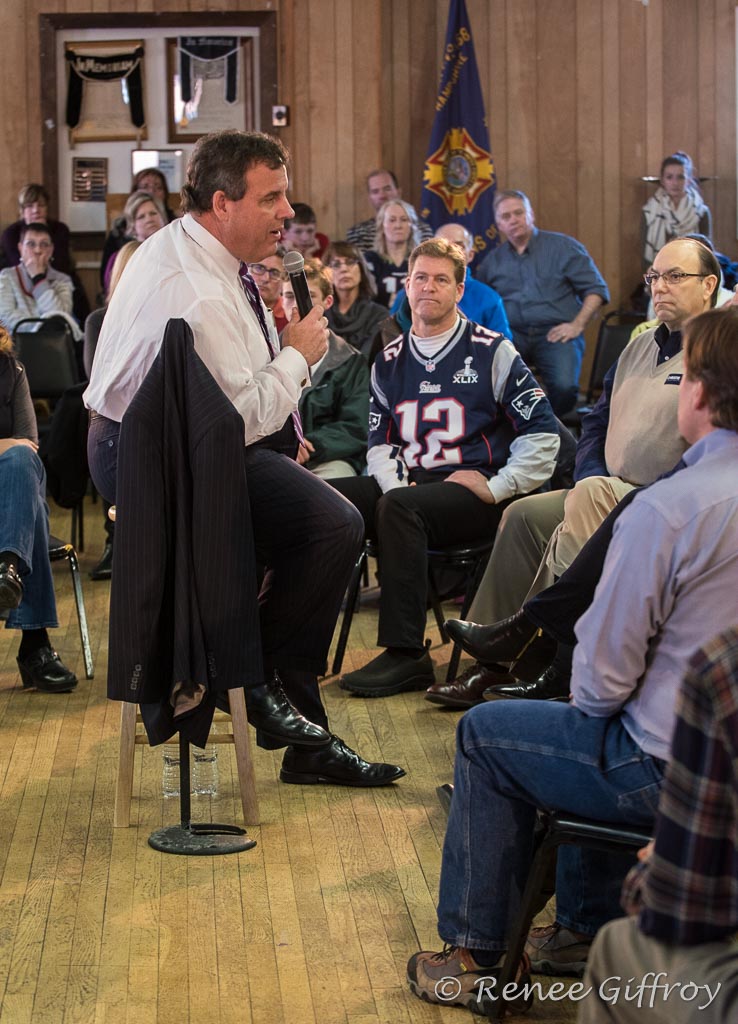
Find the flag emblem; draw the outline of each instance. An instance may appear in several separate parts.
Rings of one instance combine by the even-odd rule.
[[[447,131],[439,148],[427,158],[424,175],[424,186],[442,199],[449,215],[461,215],[471,213],[480,195],[495,183],[495,174],[491,153],[477,144],[465,128],[452,128]]]

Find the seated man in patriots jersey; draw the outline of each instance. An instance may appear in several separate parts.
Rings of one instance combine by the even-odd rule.
[[[424,689],[434,682],[433,664],[424,645],[427,599],[427,549],[492,538],[506,504],[546,483],[554,470],[559,444],[557,424],[547,398],[509,340],[460,316],[456,306],[464,291],[465,261],[458,247],[438,237],[421,243],[411,252],[406,288],[412,315],[411,331],[399,336],[380,353],[372,368],[368,466],[369,476],[331,481],[363,514],[367,535],[378,541],[381,564],[381,589],[378,644],[386,650],[361,669],[343,676],[340,686],[361,696],[385,696],[408,690]]]

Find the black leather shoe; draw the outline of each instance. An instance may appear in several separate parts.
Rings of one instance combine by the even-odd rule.
[[[95,581],[110,579],[112,574],[113,548],[112,542],[106,543],[101,557],[98,562],[89,574],[90,578]]]
[[[348,747],[339,737],[331,736],[329,743],[320,748],[305,750],[290,746],[285,753],[279,778],[285,783],[306,784],[322,783],[360,787],[376,787],[392,783],[407,774],[400,766],[383,763],[369,763]]]
[[[330,740],[330,734],[321,727],[310,722],[293,706],[285,694],[279,679],[275,674],[273,679],[261,686],[244,690],[248,721],[268,738],[286,745],[298,744],[310,747],[323,746]]]
[[[446,815],[448,817],[450,811],[451,803],[453,796],[454,787],[452,783],[446,783],[436,788],[436,794],[440,804]]]
[[[19,575],[14,565],[0,562],[0,611],[8,610],[17,608],[21,603],[23,596],[23,586]]]
[[[50,646],[45,646],[38,649],[23,659],[18,658],[17,662],[24,688],[34,688],[39,691],[51,693],[63,693],[72,691],[77,685],[78,680],[75,674],[64,666],[56,652]]]
[[[559,671],[555,665],[551,665],[535,682],[516,681],[511,683],[492,686],[484,692],[484,700],[515,699],[548,700],[567,701],[570,693],[569,684],[570,680]]]
[[[486,689],[495,685],[515,682],[512,676],[503,670],[497,671],[475,663],[454,680],[450,682],[437,682],[426,691],[425,699],[433,703],[453,708],[466,710],[484,701],[483,695]]]
[[[339,687],[360,696],[369,697],[380,697],[393,695],[406,691],[425,689],[435,682],[433,663],[426,648],[419,658],[392,651],[386,650],[361,669],[343,676],[339,681]]]
[[[555,640],[547,635],[528,619],[523,610],[495,624],[484,626],[462,620],[447,620],[444,625],[450,637],[485,667],[505,663],[520,663],[525,666],[526,674],[534,673],[534,679],[549,665],[556,651],[557,645]]]

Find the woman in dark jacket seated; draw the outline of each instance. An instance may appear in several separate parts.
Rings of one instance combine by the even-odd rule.
[[[330,243],[322,260],[332,273],[335,304],[324,312],[329,326],[334,332],[361,352],[366,358],[380,323],[389,315],[387,309],[374,301],[376,290],[362,254],[356,246],[344,241]]]
[[[35,417],[24,369],[13,357],[10,336],[0,327],[0,616],[7,617],[7,628],[23,630],[17,659],[23,686],[52,693],[68,692],[77,685],[77,678],[61,661],[52,646],[46,629],[58,626],[52,575],[49,557],[49,533],[48,510],[45,499],[45,471],[37,453],[37,434]]]

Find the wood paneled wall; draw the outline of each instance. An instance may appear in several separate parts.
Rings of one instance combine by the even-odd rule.
[[[499,182],[529,192],[541,226],[571,233],[584,241],[605,273],[615,302],[628,295],[639,275],[638,213],[650,190],[639,176],[657,172],[662,155],[681,147],[691,153],[700,173],[718,177],[704,188],[713,211],[717,246],[736,256],[736,101],[734,0],[584,0],[467,0]],[[40,174],[38,13],[207,11],[278,9],[279,16],[281,100],[291,106],[291,126],[282,133],[293,154],[293,197],[311,202],[326,233],[336,235],[367,213],[363,180],[366,171],[382,164],[395,168],[408,198],[417,204],[446,24],[448,0],[110,0],[2,0],[0,26],[5,59],[0,84],[0,129],[4,158],[0,163],[0,220],[14,219],[17,187]]]

